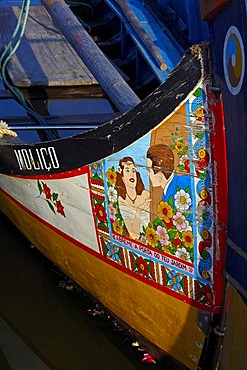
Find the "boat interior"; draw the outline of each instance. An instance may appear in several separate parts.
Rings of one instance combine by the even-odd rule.
[[[198,7],[190,0],[179,2],[175,0],[153,2],[149,0],[141,1],[94,0],[74,1],[67,0],[66,4],[72,12],[70,18],[88,33],[96,49],[101,51],[113,69],[121,83],[127,83],[131,90],[126,91],[124,99],[129,100],[131,104],[121,107],[110,98],[108,93],[81,54],[79,57],[58,23],[56,25],[46,0],[35,0],[26,11],[26,21],[20,8],[27,5],[28,0],[16,0],[12,2],[2,0],[0,7],[4,36],[0,43],[1,63],[0,100],[1,119],[24,141],[33,142],[52,140],[70,136],[96,128],[103,123],[110,121],[134,106],[165,81],[190,46],[208,39],[206,22],[201,21]],[[19,18],[20,29],[15,33]],[[23,29],[25,34],[20,38]]]

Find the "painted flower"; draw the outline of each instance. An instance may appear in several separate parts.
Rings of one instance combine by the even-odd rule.
[[[147,240],[149,245],[155,248],[158,244],[158,234],[157,236],[156,232],[154,228],[147,227],[146,229],[146,233],[145,236]]]
[[[202,118],[201,117],[203,116],[204,110],[202,107],[197,107],[194,113],[195,113],[196,117]]]
[[[193,246],[193,236],[192,231],[183,231],[182,234],[182,240],[186,248],[192,248]]]
[[[148,244],[148,243],[147,239],[145,235],[141,235],[140,237],[140,241],[144,244]]]
[[[204,269],[200,272],[200,273],[203,279],[205,280],[209,280],[210,282],[211,278],[211,277],[208,271]]]
[[[97,215],[99,222],[101,222],[105,223],[106,221],[106,213],[103,205],[98,203],[96,203],[95,207],[95,211]]]
[[[168,246],[164,246],[163,244],[162,249],[162,251],[167,254],[172,254],[170,248],[171,244],[170,246],[170,241]]]
[[[173,244],[177,247],[182,243],[182,241],[177,235],[173,240]]]
[[[64,215],[64,208],[62,204],[61,205],[61,201],[57,200],[59,201],[56,201],[55,205],[57,209],[57,212],[62,215]]]
[[[114,261],[119,261],[120,259],[118,252],[119,252],[119,248],[115,247],[111,242],[107,245],[107,256],[111,258]]]
[[[208,154],[203,158],[199,159],[196,163],[196,169],[198,172],[199,173],[201,171],[206,171],[206,166],[207,168],[209,160],[209,156]]]
[[[209,203],[211,202],[207,200],[210,198],[210,194],[209,193],[206,189],[202,189],[199,194],[200,198],[203,200],[208,202]]]
[[[108,190],[108,193],[109,201],[113,203],[117,202],[117,191],[114,186],[110,186]]]
[[[116,173],[116,172],[111,169],[109,169],[106,174],[106,176],[110,185],[115,185],[116,181],[117,174]]]
[[[167,229],[168,230],[170,230],[173,226],[173,220],[171,219],[167,220],[167,219],[162,220],[165,222]]]
[[[179,211],[183,213],[187,211],[189,208],[191,204],[191,199],[189,194],[183,189],[180,189],[175,195],[175,206],[177,209]]]
[[[162,246],[168,246],[169,242],[169,236],[167,232],[166,228],[163,227],[159,225],[157,228],[156,232],[158,236],[160,242]]]
[[[111,203],[109,206],[109,211],[110,219],[114,222],[116,219],[116,209]]]
[[[100,160],[99,162],[95,162],[90,165],[91,169],[93,174],[96,175],[96,173],[99,177],[100,176],[102,169],[102,163]]]
[[[169,279],[168,284],[172,286],[172,289],[176,291],[181,290],[182,287],[180,283],[182,279],[182,278],[179,274],[178,276],[174,270],[170,271],[172,272],[168,272],[168,275]]]
[[[175,145],[175,149],[179,152],[182,152],[184,148],[184,147],[181,141],[177,141]]]
[[[189,158],[187,154],[182,155],[179,159],[179,163],[180,165],[184,165],[185,161],[189,160]]]
[[[201,291],[204,296],[204,301],[205,301],[210,304],[211,302],[212,304],[213,298],[212,291],[210,286],[208,285],[206,285],[202,287],[201,290]]]
[[[45,193],[46,199],[51,199],[52,197],[50,188],[46,185],[48,184],[44,184],[43,187],[43,192]]]
[[[176,225],[177,230],[181,231],[182,230],[186,229],[186,221],[185,223],[186,219],[185,216],[180,212],[178,211],[173,217],[173,223],[175,227]]]
[[[56,212],[61,215],[65,217],[64,207],[61,202],[62,201],[58,200],[58,194],[53,192],[52,194],[51,190],[48,185],[43,182],[41,182],[38,180],[37,179],[37,184],[40,196],[43,192],[45,195],[45,199],[51,211],[56,214]]]
[[[190,162],[189,158],[187,154],[185,154],[180,157],[179,161],[180,167],[181,165],[183,169],[184,166],[184,168],[189,174],[190,170]]]
[[[191,262],[190,255],[188,251],[187,251],[185,247],[181,247],[183,248],[178,248],[175,254],[175,256],[185,261],[190,262]]]
[[[121,234],[123,233],[123,226],[121,225],[119,220],[117,218],[116,220],[113,224],[113,228],[116,233]]]
[[[117,171],[120,175],[122,173],[122,169],[121,166],[117,166],[116,173]]]
[[[200,148],[198,151],[198,157],[202,159],[206,157],[207,153],[205,149],[204,148]]]
[[[201,233],[202,238],[207,241],[208,240],[212,239],[211,238],[211,236],[208,230],[207,229],[203,229]]]
[[[189,221],[185,220],[187,221],[185,221],[186,227],[184,231],[192,231],[192,227],[190,226]]]
[[[143,276],[147,276],[149,274],[148,269],[148,263],[142,258],[144,257],[139,257],[136,259],[137,269],[142,275]]]
[[[158,205],[158,215],[161,220],[163,220],[168,223],[173,216],[173,211],[169,204],[167,202],[161,201]]]

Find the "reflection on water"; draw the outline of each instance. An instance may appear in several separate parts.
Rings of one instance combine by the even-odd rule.
[[[2,318],[16,334],[26,343],[48,368],[63,370],[128,370],[153,368],[164,370],[164,366],[147,364],[140,362],[143,353],[134,348],[130,339],[122,332],[117,329],[109,318],[101,319],[87,314],[88,309],[92,309],[96,306],[85,296],[59,287],[59,283],[65,279],[36,249],[30,248],[29,244],[7,219],[0,212],[0,322]],[[14,343],[10,344],[20,353],[13,353],[18,360],[18,367],[13,367],[14,370],[35,370],[40,368],[31,368],[25,363],[24,352],[19,351],[19,347]],[[3,365],[6,360],[4,353],[0,348],[0,370],[8,370]],[[16,341],[12,338],[7,340]]]

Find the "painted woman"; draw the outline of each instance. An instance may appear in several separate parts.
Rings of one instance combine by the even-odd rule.
[[[134,161],[131,157],[123,157],[119,162],[117,173],[116,186],[118,193],[118,198],[119,208],[124,221],[130,235],[134,239],[139,239],[140,233],[143,226],[147,226],[149,222],[150,218],[150,193],[145,188],[140,174],[137,170]]]

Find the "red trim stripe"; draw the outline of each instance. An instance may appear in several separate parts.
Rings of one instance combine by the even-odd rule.
[[[10,177],[17,178],[35,180],[47,180],[58,179],[62,179],[79,176],[84,174],[89,173],[89,166],[85,166],[70,171],[62,172],[55,174],[49,174],[33,176],[29,175],[4,175]]]

